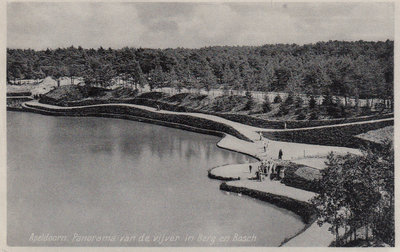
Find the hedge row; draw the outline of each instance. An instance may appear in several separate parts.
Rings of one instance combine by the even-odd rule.
[[[11,96],[9,97],[14,96],[30,96],[33,94],[30,92],[8,92],[7,91],[6,96]]]
[[[247,115],[240,114],[220,113],[209,113],[232,121],[252,126],[257,127],[264,128],[279,129],[283,129],[284,127],[284,121],[280,121],[266,120]]]
[[[9,110],[9,108],[22,108],[22,103],[32,100],[33,99],[28,97],[18,98],[13,98],[7,97],[6,102],[7,110]]]
[[[259,200],[273,204],[279,207],[284,208],[291,211],[295,213],[301,217],[304,223],[308,224],[313,223],[316,219],[316,210],[312,204],[287,197],[273,194],[243,187],[237,187],[229,185],[224,182],[220,186],[220,190],[243,194]]]
[[[321,120],[308,120],[290,121],[266,120],[254,117],[254,116],[238,114],[208,113],[222,117],[229,120],[245,124],[256,127],[264,128],[279,129],[284,129],[286,121],[286,128],[289,129],[301,128],[321,126],[330,125],[341,124],[345,123],[358,122],[381,119],[390,118],[394,117],[393,113],[385,114],[379,114],[370,116],[350,118],[333,119]]]
[[[292,142],[323,145],[336,146],[348,147],[355,148],[363,148],[366,144],[377,145],[373,143],[356,137],[355,136],[368,131],[378,129],[395,124],[393,120],[389,120],[387,121],[375,122],[363,124],[358,124],[343,126],[321,128],[315,129],[293,130],[289,131],[267,132],[263,132],[263,135],[267,138],[274,140]]]
[[[395,117],[393,113],[387,113],[385,114],[379,114],[368,116],[349,118],[332,119],[322,120],[311,120],[291,121],[287,121],[287,128],[292,129],[296,128],[315,127],[320,126],[331,125],[347,123],[358,122],[382,119],[391,118]]]
[[[140,109],[136,108],[128,107],[121,105],[89,107],[83,108],[61,109],[54,110],[34,105],[30,105],[28,106],[39,110],[33,112],[46,112],[53,115],[74,116],[110,116],[114,115],[122,118],[145,121],[157,122],[157,124],[196,131],[200,130],[203,132],[207,131],[222,132],[229,134],[246,141],[250,141],[249,139],[230,126],[217,122],[201,118],[185,115],[163,114]]]

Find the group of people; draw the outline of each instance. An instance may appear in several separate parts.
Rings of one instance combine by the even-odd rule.
[[[274,179],[282,179],[284,176],[284,170],[281,166],[277,166],[275,162],[276,161],[270,160],[262,160],[256,172],[255,172],[257,180],[262,181],[263,179],[264,178],[269,176],[271,180]],[[260,136],[259,140],[263,142],[263,146],[264,152],[267,152],[270,142],[268,139],[264,138],[261,132],[259,132],[259,136]],[[281,148],[278,153],[278,160],[282,160],[283,154],[283,152]],[[249,170],[251,174],[252,169],[252,165],[249,165]]]
[[[269,161],[262,160],[259,166],[258,165],[258,169],[255,173],[256,175],[256,179],[261,182],[264,178],[269,176],[271,180],[276,179],[282,179],[284,176],[284,171],[281,166],[277,166],[275,162],[272,160],[267,160]],[[253,166],[249,165],[250,174]]]

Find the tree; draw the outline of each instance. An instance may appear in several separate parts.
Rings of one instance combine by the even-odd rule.
[[[78,76],[80,74],[82,66],[80,66],[82,65],[72,64],[68,66],[68,70],[69,76],[71,80],[71,85],[75,84],[74,83],[74,77]]]
[[[131,83],[131,84],[135,86],[135,88],[136,90],[138,85],[142,87],[147,83],[146,79],[143,73],[139,63],[138,61],[134,60],[134,61],[127,65],[126,72],[128,79]]]
[[[295,95],[294,102],[296,108],[298,109],[302,108],[303,104],[303,100],[300,95]]]
[[[289,112],[293,104],[294,100],[294,94],[290,92],[288,95],[288,96],[284,102],[280,104],[278,115],[279,116],[283,115],[287,115]]]
[[[274,98],[274,103],[281,103],[282,101],[282,99],[280,95],[278,93]]]
[[[294,103],[295,97],[294,97],[295,95],[291,92],[289,92],[287,98],[286,98],[284,103],[287,105],[292,105]]]
[[[387,106],[393,108],[394,41],[376,42],[357,41],[353,42],[329,41],[303,45],[289,45],[280,44],[249,47],[245,46],[226,46],[191,49],[180,48],[174,49],[124,48],[115,50],[110,48],[86,49],[73,47],[42,50],[43,51],[15,49],[7,49],[7,81],[15,81],[25,78],[32,78],[41,68],[46,76],[50,76],[48,69],[66,67],[72,82],[75,75],[82,77],[96,86],[101,78],[101,69],[107,64],[114,73],[113,78],[120,77],[125,82],[129,80],[134,86],[143,85],[148,79],[152,87],[158,83],[164,86],[173,86],[175,81],[169,81],[168,76],[174,68],[179,81],[186,87],[198,86],[205,89],[227,87],[242,91],[249,90],[288,92],[300,93],[310,95],[319,95],[327,93],[337,96],[345,97],[345,104],[349,98],[358,96],[362,99],[385,99]],[[166,79],[161,82],[153,81],[155,76]],[[83,66],[74,74],[73,66]],[[136,67],[134,62],[139,62],[140,72]],[[97,61],[98,65],[92,65],[93,61]]]
[[[251,110],[254,105],[254,100],[250,91],[248,89],[245,94],[245,95],[247,99],[245,107],[245,110]]]
[[[344,188],[344,168],[342,167],[343,159],[339,157],[334,156],[332,152],[328,157],[328,167],[321,171],[322,177],[319,182],[320,186],[320,193],[312,199],[312,203],[317,207],[318,223],[321,227],[323,223],[327,223],[331,225],[329,229],[336,237],[336,243],[339,244],[339,229],[346,224],[345,219],[347,213]]]
[[[327,169],[322,170],[322,177],[319,182],[320,186],[320,192],[317,196],[313,198],[312,203],[317,207],[320,226],[325,222],[330,224],[332,233],[336,234],[336,244],[340,245],[338,232],[340,227],[350,227],[349,231],[355,234],[359,228],[364,228],[366,240],[371,236],[377,236],[390,244],[394,245],[394,206],[393,202],[394,190],[394,154],[392,142],[388,142],[380,145],[370,146],[365,149],[362,155],[356,155],[348,154],[344,156],[336,156],[331,153],[328,157]]]
[[[309,101],[309,107],[310,109],[314,109],[316,105],[316,101],[314,96],[311,96],[311,97]]]
[[[115,76],[115,72],[114,71],[110,65],[106,64],[107,65],[103,65],[97,70],[97,74],[98,82],[102,87],[107,87],[111,85],[111,81],[114,76]]]
[[[267,94],[264,95],[264,100],[262,106],[263,112],[266,113],[270,111],[271,111],[271,105]]]

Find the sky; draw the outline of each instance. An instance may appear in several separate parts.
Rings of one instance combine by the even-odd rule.
[[[314,43],[319,41],[338,40],[353,41],[358,40],[373,41],[394,39],[394,3],[388,3],[276,3],[114,3],[68,3],[12,2],[7,4],[7,47],[40,49],[75,46],[86,48],[97,48],[101,46],[105,48],[139,47],[146,48],[174,48],[178,47],[193,48],[221,45],[257,45],[283,43],[294,43],[299,44]]]

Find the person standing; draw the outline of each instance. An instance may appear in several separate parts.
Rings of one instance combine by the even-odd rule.
[[[282,149],[279,150],[278,159],[281,160],[283,155]]]
[[[251,173],[252,169],[252,165],[249,165],[249,173]]]

